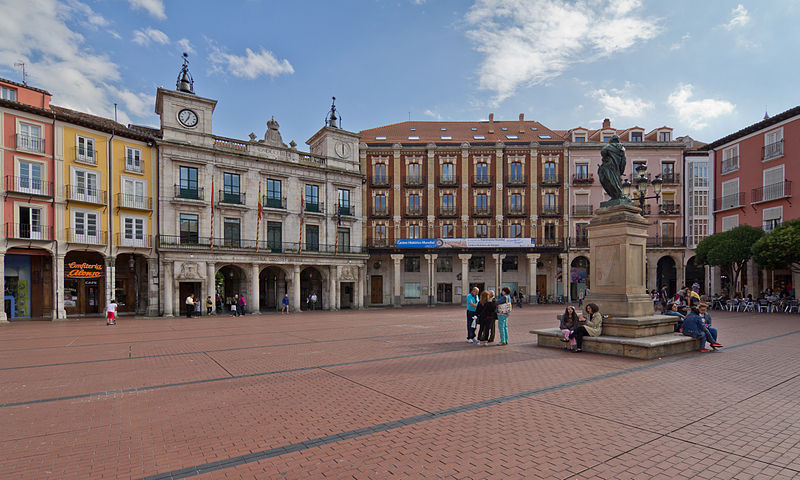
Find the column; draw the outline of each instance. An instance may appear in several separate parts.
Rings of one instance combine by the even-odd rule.
[[[749,294],[753,294],[753,297],[757,297],[757,272],[755,263],[752,259],[747,261],[746,268],[747,283],[746,288],[739,287],[744,290],[743,295],[745,296]],[[736,292],[731,292],[732,297]]]
[[[168,317],[172,317],[174,313],[174,308],[173,291],[174,287],[173,268],[173,262],[165,262],[163,265],[163,269],[162,278],[160,279],[163,293],[164,305],[164,316]]]
[[[505,257],[505,254],[492,254],[495,264],[495,273],[496,295],[499,295],[502,287],[502,261]]]
[[[338,279],[339,278],[338,271],[338,266],[332,265],[329,268],[329,293],[328,295],[329,299],[328,308],[331,310],[338,310],[338,297],[337,293]]]
[[[428,294],[428,306],[431,307],[435,306],[436,302],[435,301],[435,261],[437,257],[437,254],[425,254],[424,256],[427,262],[427,272]]]
[[[561,273],[562,295],[567,297],[568,301],[571,300],[570,275],[570,267],[568,254],[561,254],[560,256],[562,263]]]
[[[460,259],[461,263],[461,292],[462,290],[461,303],[462,305],[466,305],[466,298],[469,293],[469,265],[468,263],[472,256],[471,254],[458,254],[458,258]]]
[[[558,259],[558,255],[551,256],[552,261],[552,265],[548,288],[548,295],[553,295],[553,298],[557,298],[557,281]]]
[[[301,311],[301,296],[300,265],[294,265],[293,268],[291,282],[292,283],[291,290],[292,299],[291,303],[291,307],[292,311],[297,312]]]
[[[398,309],[401,305],[401,269],[401,262],[403,258],[403,254],[391,254],[390,256],[393,261],[393,283],[394,307]]]
[[[358,267],[358,274],[357,281],[355,287],[355,296],[356,308],[360,309],[364,308],[366,300],[366,266],[363,265]]]
[[[64,302],[65,271],[64,266],[65,254],[60,254],[55,256],[55,262],[53,271],[54,279],[54,292],[55,298],[54,305],[56,309],[55,316],[55,320],[66,320],[66,312]]]
[[[540,255],[541,254],[527,254],[526,257],[528,260],[528,292],[528,302],[533,304],[537,303],[536,294],[537,265]]]
[[[251,264],[251,287],[250,298],[247,302],[250,307],[250,311],[256,314],[260,313],[260,265],[255,263]]]
[[[761,272],[763,281],[759,287],[758,291],[760,292],[766,290],[766,288],[771,287],[772,287],[772,283],[769,270],[765,269],[762,269]]]
[[[683,286],[685,286],[685,267],[682,254],[676,263],[677,274],[676,278],[677,282],[677,288],[679,289]]]
[[[106,304],[110,303],[110,299],[114,298],[115,282],[115,263],[116,259],[112,256],[108,256],[106,259],[106,263],[107,265],[105,275],[106,290],[105,297]]]
[[[160,279],[158,276],[158,262],[156,257],[147,257],[147,274],[148,278],[146,279],[147,291],[147,302],[146,315],[152,317],[159,316],[159,311]]]
[[[206,262],[207,274],[207,288],[206,295],[211,297],[214,306],[212,308],[212,314],[220,314],[223,312],[216,312],[216,285],[215,287],[216,269],[214,262]],[[205,304],[205,299],[203,299],[203,304]]]
[[[0,303],[0,323],[8,323],[7,315],[4,309],[5,307],[5,303],[4,298]],[[4,259],[5,253],[3,250],[0,254],[0,271],[5,272],[4,263]],[[0,292],[5,292],[4,275],[0,275]]]
[[[721,292],[719,282],[719,272],[718,267],[715,272],[715,267],[708,265],[704,266],[705,271],[705,275],[706,281],[704,285],[706,289],[705,293],[709,298],[714,295]]]
[[[660,291],[661,285],[658,285],[657,272],[657,259],[652,257],[648,259],[646,267],[647,274],[647,289],[651,290],[655,289]]]

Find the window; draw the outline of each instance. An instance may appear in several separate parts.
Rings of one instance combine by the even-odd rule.
[[[77,211],[73,211],[73,230],[72,241],[79,243],[96,244],[100,243],[98,225],[99,227],[99,215],[95,212]]]
[[[267,221],[267,249],[274,253],[280,253],[282,250],[282,224],[279,222]]]
[[[198,215],[194,214],[187,214],[181,213],[179,218],[180,220],[180,244],[199,244],[199,227]]]
[[[672,244],[675,240],[675,223],[661,223],[661,230],[662,242]]]
[[[19,131],[17,145],[17,149],[38,153],[44,153],[44,140],[42,137],[42,130],[41,126],[19,122]]]
[[[521,238],[522,236],[522,225],[519,223],[514,223],[510,225],[510,231],[509,233],[511,238]]]
[[[144,181],[136,179],[122,178],[122,185],[123,189],[121,206],[129,208],[150,209],[145,194],[146,185]]]
[[[220,200],[225,203],[236,204],[244,204],[240,190],[240,175],[231,173],[223,173],[223,192]]]
[[[404,271],[408,273],[420,272],[420,256],[408,256],[404,258]]]
[[[721,174],[725,174],[733,171],[739,169],[739,150],[738,145],[736,145],[723,150],[723,154],[721,170]]]
[[[408,197],[408,212],[411,214],[416,214],[421,213],[421,209],[420,194],[409,194]]]
[[[691,202],[692,214],[695,216],[705,216],[709,214],[708,205],[708,191],[694,191],[690,198]]]
[[[512,162],[510,165],[509,176],[509,180],[513,182],[523,182],[522,167],[522,162]]]
[[[638,176],[637,170],[640,166],[644,167],[646,172],[647,164],[646,166],[646,161],[640,161],[642,160],[638,161],[634,161],[633,160],[632,165],[633,168],[629,178],[633,178]]]
[[[378,163],[374,165],[373,173],[373,177],[374,183],[379,185],[383,185],[388,183],[387,174],[387,165],[383,163]]]
[[[586,163],[580,163],[575,165],[575,175],[577,180],[588,180],[589,176],[589,165]]]
[[[675,164],[672,162],[663,162],[661,165],[662,169],[661,173],[663,181],[670,182],[675,182],[675,173],[674,168]]]
[[[454,210],[454,196],[451,192],[447,194],[443,194],[442,197],[442,209],[449,212]]]
[[[722,183],[722,193],[721,204],[719,207],[720,210],[736,207],[740,205],[739,184],[739,179],[737,178]]]
[[[100,197],[98,187],[98,174],[92,171],[74,170],[73,175],[73,185],[70,192],[71,199],[87,202],[100,203]]]
[[[137,246],[146,247],[145,236],[145,219],[140,217],[123,217],[123,246]]]
[[[445,163],[441,165],[441,181],[447,183],[451,183],[455,180],[454,175],[454,165],[451,163]]]
[[[408,178],[410,184],[421,184],[422,180],[421,169],[421,165],[417,163],[411,163],[407,165]]]
[[[502,272],[514,272],[518,271],[518,256],[506,256],[502,261]]]
[[[142,166],[141,153],[142,155],[141,149],[129,147],[126,147],[126,163],[125,170],[131,172],[142,173],[143,170]]]
[[[518,136],[516,135],[506,135],[506,138],[510,140],[517,140],[518,138]]]
[[[338,237],[337,235],[338,240],[337,251],[340,252],[350,252],[350,228],[339,228],[338,231]]]
[[[478,238],[488,238],[488,225],[486,224],[478,224],[475,226],[476,236]]]
[[[470,272],[484,272],[485,268],[485,257],[481,256],[474,256],[469,259],[468,266]]]
[[[549,211],[556,211],[556,194],[549,192],[543,195],[543,209]]]
[[[19,161],[19,183],[18,188],[21,192],[37,194],[45,194],[43,178],[43,165],[35,162]]]
[[[662,131],[658,132],[658,141],[661,142],[670,142],[671,140],[671,132],[669,131]]]
[[[443,257],[441,256],[436,259],[436,272],[453,272],[452,261],[452,257],[447,256]]]
[[[419,140],[419,136],[408,136],[408,140]]]
[[[404,298],[416,299],[420,299],[420,286],[419,282],[404,282]]]
[[[556,163],[549,161],[544,164],[543,180],[546,182],[553,182],[557,181],[556,176]]]
[[[454,225],[452,224],[443,224],[442,227],[442,238],[455,238],[454,235]]]
[[[554,242],[556,238],[556,225],[551,223],[544,224],[544,237],[545,241],[550,242]]]
[[[782,165],[777,167],[764,170],[763,173],[763,191],[762,200],[765,201],[773,200],[783,198],[784,194],[784,168]]]
[[[386,225],[382,224],[379,224],[375,226],[375,240],[380,243],[385,242],[387,239],[387,230]]]
[[[17,233],[15,232],[17,238],[36,239],[45,239],[44,234],[44,228],[42,224],[42,213],[40,208],[25,206],[19,206],[18,215],[19,224]]]
[[[388,213],[386,199],[386,195],[380,194],[374,196],[374,214],[383,214]]]
[[[421,235],[421,228],[419,224],[411,224],[407,226],[408,230],[408,238],[417,239],[422,238]]]
[[[81,136],[77,136],[76,155],[76,160],[85,163],[96,164],[95,151],[95,144],[94,139]]]
[[[488,163],[482,162],[475,165],[476,179],[477,182],[489,182],[488,167]]]
[[[585,143],[586,141],[586,136],[584,135],[575,135],[574,138],[574,142],[579,143]]]
[[[319,225],[306,225],[306,232],[305,249],[308,251],[319,251]]]
[[[580,241],[585,241],[588,237],[588,223],[575,223],[576,234],[576,238]]]
[[[376,136],[375,139],[378,140],[386,140],[387,137],[385,136]]]
[[[351,209],[350,198],[351,190],[343,189],[337,189],[337,197],[338,201],[339,215],[354,215]]]
[[[692,245],[696,245],[703,239],[708,235],[708,219],[693,219],[690,225],[690,236]]]
[[[738,226],[739,222],[738,214],[736,215],[728,216],[722,218],[722,231],[728,231]]]
[[[603,135],[602,140],[602,141],[606,143],[610,142],[612,135]]]
[[[228,247],[240,247],[240,242],[241,224],[239,218],[224,218],[223,231],[224,239],[224,245]]]
[[[488,195],[485,193],[480,193],[475,196],[475,204],[476,212],[484,212],[488,211]]]
[[[198,185],[198,168],[181,166],[179,169],[179,176],[180,180],[179,189],[179,195],[181,198],[196,199],[200,199]]]
[[[2,86],[4,87],[0,87],[0,98],[4,99],[5,100],[16,101],[17,99],[17,93],[16,89],[9,88]]]
[[[314,212],[320,212],[321,210],[319,202],[319,187],[315,185],[306,184],[305,189],[305,211]]]
[[[782,207],[781,206],[777,207],[769,208],[764,209],[762,213],[763,223],[763,230],[766,232],[770,232],[782,223]]]
[[[474,135],[473,138],[475,140],[485,140],[485,136],[481,135]]]
[[[708,187],[708,162],[696,162],[692,164],[693,186],[696,187]]]
[[[783,128],[778,129],[765,134],[765,145],[763,150],[764,152],[762,156],[763,160],[767,160],[778,157],[783,155]]]
[[[282,197],[282,181],[275,179],[267,179],[266,184],[266,208],[285,208]]]
[[[635,132],[631,132],[630,141],[633,142],[642,142],[643,140],[643,133],[640,131],[633,131]]]
[[[511,212],[522,212],[523,207],[522,206],[522,193],[512,193],[509,198],[510,201],[509,206]]]

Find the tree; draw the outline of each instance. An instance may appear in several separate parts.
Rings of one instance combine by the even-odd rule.
[[[729,275],[733,292],[740,291],[740,284],[741,274],[744,270],[748,261],[752,256],[752,247],[764,234],[762,229],[746,225],[742,225],[725,232],[716,233],[702,240],[698,245],[696,251],[696,262],[703,264],[721,267]]]
[[[760,265],[767,268],[776,269],[788,268],[795,272],[800,273],[800,219],[796,219],[784,223],[758,240],[753,246],[753,259]]]

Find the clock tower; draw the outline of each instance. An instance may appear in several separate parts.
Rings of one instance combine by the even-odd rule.
[[[212,115],[217,101],[200,97],[194,93],[193,80],[189,72],[187,54],[184,53],[184,63],[179,73],[175,91],[162,88],[158,88],[155,106],[155,111],[160,117],[161,128],[164,140],[172,140],[194,144],[203,144],[213,142],[212,133]]]
[[[325,126],[315,134],[306,142],[309,146],[312,154],[326,157],[331,165],[348,170],[359,171],[359,161],[358,146],[361,135],[341,129],[341,117],[337,117],[337,111],[335,105],[335,97],[333,97],[332,106],[326,117]]]

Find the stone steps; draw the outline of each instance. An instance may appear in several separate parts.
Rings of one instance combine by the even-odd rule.
[[[700,340],[673,333],[655,335],[640,337],[627,337],[602,335],[598,337],[584,336],[583,341],[583,351],[605,354],[642,359],[651,359],[693,351],[700,350]],[[530,333],[537,335],[537,346],[563,348],[566,344],[560,341],[562,334],[560,329],[556,328],[531,330]]]

